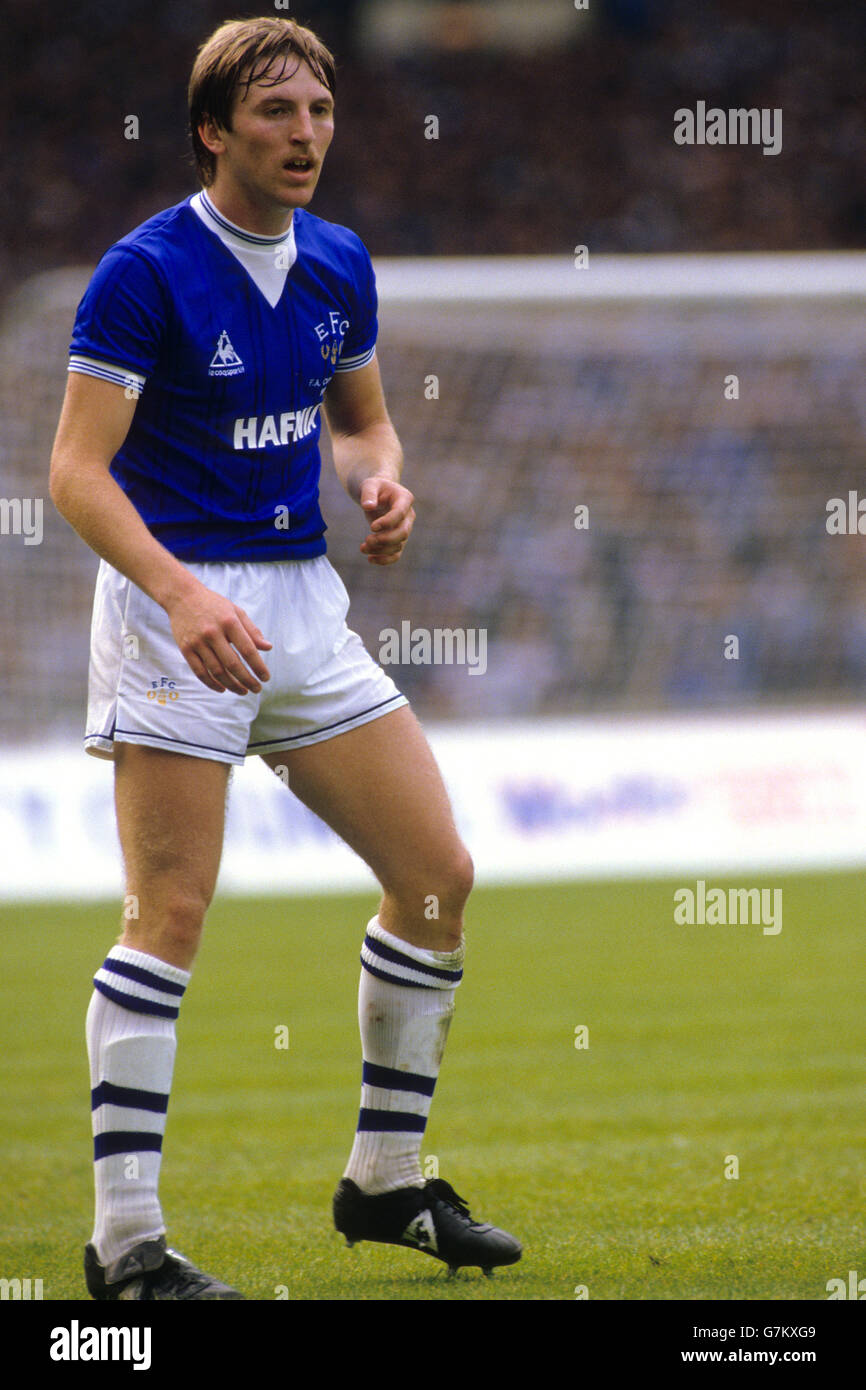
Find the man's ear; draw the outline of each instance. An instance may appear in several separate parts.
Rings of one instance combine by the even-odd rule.
[[[199,124],[197,129],[200,138],[207,149],[214,155],[225,153],[226,147],[221,135],[222,129],[211,116],[205,116]]]

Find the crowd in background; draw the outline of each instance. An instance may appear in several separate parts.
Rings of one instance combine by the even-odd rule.
[[[832,307],[804,303],[758,347],[754,335],[765,309],[707,307],[681,336],[656,332],[660,310],[645,306],[624,312],[634,320],[633,345],[612,352],[602,318],[583,311],[570,353],[520,348],[518,319],[488,350],[464,346],[447,353],[413,345],[411,321],[391,330],[381,356],[412,473],[419,521],[406,559],[380,579],[357,553],[357,521],[341,506],[329,548],[353,596],[353,622],[375,653],[383,629],[410,618],[415,627],[485,629],[488,673],[473,679],[466,666],[401,666],[397,677],[425,711],[441,715],[560,713],[618,708],[720,708],[758,700],[859,698],[866,675],[866,537],[828,532],[828,501],[862,487],[866,329],[848,335],[845,354],[834,343]],[[432,362],[442,373],[439,401],[425,402],[419,387]],[[339,501],[327,473],[324,481],[332,516]],[[724,384],[736,367],[738,398],[732,399]],[[720,318],[729,330],[723,346],[717,342]]]
[[[390,672],[424,716],[482,718],[627,709],[726,708],[757,701],[858,699],[866,679],[866,536],[828,531],[828,501],[862,487],[866,325],[856,303],[809,301],[792,305],[727,304],[721,299],[701,307],[645,303],[611,309],[546,307],[542,326],[521,339],[521,306],[440,307],[435,328],[412,306],[388,306],[378,349],[391,412],[404,447],[418,521],[402,561],[387,568],[370,566],[358,550],[366,528],[358,509],[339,488],[325,445],[321,494],[330,556],[352,596],[351,621],[374,655],[386,661],[385,632],[461,630],[470,643],[466,664],[398,664]],[[83,716],[89,616],[96,559],[46,501],[44,537],[39,547],[9,536],[0,545],[0,737],[58,725],[75,733]],[[45,495],[44,474],[64,384],[65,332],[79,288],[58,308],[53,281],[41,306],[27,303],[0,341],[0,404],[11,425],[0,451],[0,496]],[[478,659],[483,632],[484,674],[469,674]],[[437,395],[424,391],[435,372]],[[736,398],[726,386],[735,372]]]
[[[298,0],[289,13],[318,27],[339,58],[337,132],[314,203],[317,214],[354,227],[376,255],[569,253],[576,243],[601,252],[854,248],[866,241],[864,84],[866,9],[851,3],[798,4],[739,0],[593,0],[586,15],[575,11],[573,36],[551,51],[509,53],[447,44],[450,8],[442,13],[443,46],[397,54],[378,53],[361,42],[366,0]],[[91,263],[124,232],[196,187],[187,152],[185,88],[196,46],[220,20],[244,10],[284,14],[267,5],[244,7],[221,0],[78,0],[74,6],[34,6],[30,0],[6,0],[2,22],[7,71],[0,92],[5,126],[0,288],[44,267]],[[783,151],[767,157],[755,146],[689,147],[674,144],[674,111],[701,101],[722,108],[782,109]],[[439,118],[439,139],[424,138],[428,115]],[[125,139],[130,114],[138,119],[138,139]]]
[[[614,350],[603,320],[562,311],[547,346],[521,341],[521,310],[487,324],[470,316],[428,342],[423,316],[390,312],[379,350],[391,408],[405,448],[420,524],[400,565],[373,569],[358,553],[361,521],[326,469],[323,487],[330,553],[352,594],[352,622],[377,656],[385,628],[466,629],[486,634],[485,677],[456,666],[402,666],[391,672],[424,715],[482,717],[627,708],[693,708],[765,699],[858,697],[866,679],[866,538],[827,535],[826,502],[861,483],[865,333],[855,306],[803,304],[785,324],[724,304],[721,297],[699,326],[644,305]],[[692,5],[681,0],[609,0],[576,42],[536,56],[453,51],[386,59],[359,42],[364,2],[292,7],[319,27],[341,58],[337,132],[314,211],[357,229],[375,255],[564,253],[580,243],[600,252],[860,248],[864,241],[866,11],[849,5],[761,4]],[[0,547],[0,736],[26,737],[51,727],[79,732],[86,680],[86,635],[96,560],[47,502],[47,462],[62,395],[69,326],[82,284],[34,278],[31,298],[15,293],[28,274],[90,264],[124,231],[194,188],[185,142],[184,82],[198,41],[236,7],[205,0],[135,4],[82,0],[69,10],[7,0],[6,169],[0,280],[7,311],[0,337],[0,497],[46,497],[45,536],[39,548],[7,536]],[[674,109],[696,103],[783,108],[783,150],[676,147],[672,138]],[[739,401],[726,399],[722,382],[735,369],[743,386]],[[439,115],[440,140],[424,141],[424,118]],[[123,140],[126,115],[139,116],[139,140]],[[442,389],[429,401],[422,385],[434,371]],[[588,506],[589,525],[574,526],[578,506]]]

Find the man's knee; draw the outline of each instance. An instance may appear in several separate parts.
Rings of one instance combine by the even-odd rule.
[[[456,949],[462,938],[463,910],[474,883],[474,865],[468,850],[459,841],[448,854],[425,866],[406,866],[410,872],[398,883],[386,887],[389,920],[400,926],[396,933],[417,944],[445,950]]]
[[[432,900],[441,915],[452,916],[461,914],[472,888],[474,880],[474,866],[468,851],[463,845],[458,843],[451,852],[426,866],[420,866],[411,874],[412,890],[415,896],[421,895]]]
[[[449,872],[449,888],[452,902],[456,911],[462,911],[474,885],[474,864],[470,854],[464,845],[460,844],[454,855]]]

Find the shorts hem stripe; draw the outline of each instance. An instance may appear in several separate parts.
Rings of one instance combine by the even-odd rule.
[[[344,725],[359,720],[390,704],[398,702],[408,705],[408,700],[401,692],[381,702],[346,717],[332,724],[309,730],[299,734],[248,745],[248,752],[258,754],[263,750],[270,748],[280,751],[296,741],[303,739],[310,739],[327,732],[338,729]]]
[[[131,741],[135,740],[142,741],[146,740],[161,743],[176,745],[180,748],[194,748],[206,752],[216,753],[226,757],[243,759],[245,753],[179,739],[146,731],[134,731],[117,728],[113,731],[114,742]],[[126,739],[120,736],[125,735]]]

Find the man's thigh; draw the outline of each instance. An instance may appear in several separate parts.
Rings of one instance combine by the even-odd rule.
[[[311,746],[264,755],[264,759],[273,769],[287,768],[289,788],[365,860],[387,892],[401,904],[399,935],[418,944],[446,950],[452,943],[472,877],[471,861],[456,829],[447,791],[426,738],[410,707],[404,706],[358,728]]]
[[[115,803],[119,836],[126,869],[126,892],[135,896],[134,911],[128,916],[123,943],[184,967],[193,957],[203,917],[215,889],[222,849],[229,765],[136,744],[115,744]]]

